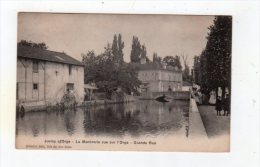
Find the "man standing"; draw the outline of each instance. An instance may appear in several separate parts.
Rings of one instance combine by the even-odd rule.
[[[229,94],[227,94],[225,98],[223,103],[225,104],[223,104],[224,116],[228,116],[230,113],[230,101]]]

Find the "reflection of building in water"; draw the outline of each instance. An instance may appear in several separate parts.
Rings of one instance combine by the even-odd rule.
[[[146,62],[145,58],[143,58],[140,63],[132,63],[135,68],[138,72],[138,78],[142,83],[140,92],[156,92],[177,91],[181,91],[182,89],[182,74],[181,70],[176,67],[175,68],[171,66],[166,66],[166,64],[165,63],[159,64],[148,62]]]
[[[169,124],[175,123],[177,124],[181,122],[182,117],[181,113],[182,114],[180,107],[180,106],[174,103],[165,103],[165,104],[155,101],[148,100],[146,101],[141,101],[136,104],[137,107],[141,112],[138,118],[139,119],[145,124],[149,124],[151,126],[157,127],[161,125],[169,126],[167,125],[168,123],[170,127],[171,125]]]
[[[127,116],[131,116],[132,117],[133,116],[135,111],[137,110],[137,108],[135,104],[136,103],[125,103],[124,106],[124,116],[126,117]]]

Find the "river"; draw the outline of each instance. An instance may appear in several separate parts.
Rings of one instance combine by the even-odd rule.
[[[53,136],[53,135],[61,137],[92,136],[97,137],[101,136],[116,137],[122,137],[126,136],[137,137],[150,137],[174,135],[178,136],[179,135],[183,137],[188,137],[189,133],[189,101],[176,100],[176,101],[166,103],[162,103],[152,100],[137,100],[139,101],[122,104],[114,104],[94,106],[83,108],[78,108],[73,111],[55,112],[29,112],[25,114],[23,118],[20,117],[16,119],[16,136],[38,137]]]

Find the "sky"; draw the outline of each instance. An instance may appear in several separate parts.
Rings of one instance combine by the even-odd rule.
[[[208,27],[213,24],[214,16],[160,15],[129,15],[123,14],[119,15],[113,14],[70,14],[36,13],[19,13],[18,20],[18,41],[23,40],[31,41],[37,43],[44,42],[48,45],[48,50],[63,52],[81,61],[81,54],[84,54],[91,50],[98,54],[102,53],[107,43],[112,43],[114,34],[118,34],[120,33],[125,44],[124,50],[124,60],[129,63],[130,57],[132,41],[133,36],[137,36],[142,44],[145,44],[148,58],[152,60],[153,53],[156,52],[160,57],[180,55],[187,55],[187,63],[191,68],[193,64],[193,57],[200,54],[205,47],[207,42],[206,38],[208,31],[209,33]]]

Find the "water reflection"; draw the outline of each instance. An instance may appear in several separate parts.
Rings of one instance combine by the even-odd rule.
[[[104,135],[105,136],[120,136],[129,135],[134,137],[141,136],[149,136],[166,135],[179,134],[188,137],[189,131],[189,101],[174,101],[170,103],[162,103],[155,101],[139,101],[132,103],[107,105],[88,107],[81,109],[80,108],[75,111],[68,111],[60,112],[60,111],[48,113],[44,112],[27,113],[22,119],[17,117],[16,135],[29,135],[37,137],[37,136],[54,134],[59,135],[67,135],[72,136],[75,134],[79,135],[96,136]]]

